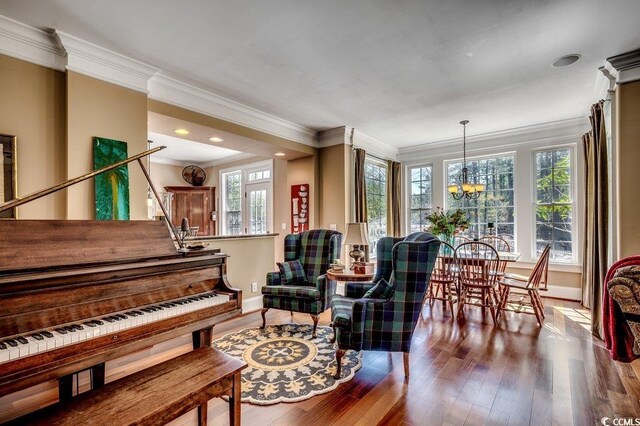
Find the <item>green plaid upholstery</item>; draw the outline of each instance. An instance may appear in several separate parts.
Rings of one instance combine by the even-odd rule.
[[[355,300],[345,297],[339,295],[335,295],[332,301],[332,308],[331,315],[332,323],[337,327],[350,327],[352,310]]]
[[[262,288],[263,298],[263,307],[288,310],[316,315],[328,309],[336,289],[336,283],[327,280],[325,274],[332,260],[340,257],[342,234],[337,231],[319,229],[307,231],[299,234],[292,234],[285,236],[284,261],[299,260],[305,273],[306,280],[303,285],[295,286],[295,290],[288,291],[281,286],[281,273],[273,272],[267,274],[267,286]]]
[[[363,298],[368,298],[383,299],[388,300],[393,293],[393,289],[392,284],[388,282],[384,279],[381,279],[375,286],[370,289],[364,294]]]
[[[270,272],[268,273],[267,274],[266,281],[266,285],[269,286],[277,285],[281,285],[281,276],[279,272]]]
[[[284,262],[277,262],[277,266],[278,266],[280,270],[281,282],[282,285],[304,285],[306,281],[306,277],[302,265],[299,260],[295,259],[296,260],[292,260]]]
[[[262,294],[266,295],[308,299],[315,300],[319,300],[320,296],[319,292],[316,288],[309,286],[301,286],[283,285],[278,286],[266,286],[262,287]]]
[[[316,315],[324,311],[322,302],[320,300],[316,300],[297,298],[293,298],[277,296],[263,295],[263,303],[264,307],[312,314]]]
[[[371,282],[346,282],[345,285],[345,296],[349,298],[355,298],[353,299],[363,298],[367,291],[371,289],[375,284]]]
[[[424,295],[438,254],[440,242],[435,236],[426,233],[412,234],[412,241],[398,241],[392,246],[390,260],[393,274],[389,273],[394,292],[389,300],[368,299],[362,298],[353,300],[349,322],[345,317],[336,322],[336,340],[340,349],[393,351],[409,352],[413,332],[418,319]],[[338,309],[337,315],[344,316],[346,303],[337,295],[331,305]]]

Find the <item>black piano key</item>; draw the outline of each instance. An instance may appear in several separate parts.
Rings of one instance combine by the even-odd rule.
[[[35,333],[30,336],[37,340],[41,340],[40,341],[44,340],[44,338],[41,334],[37,333]]]
[[[146,307],[147,308],[141,308],[142,311],[146,313],[152,313],[154,310],[150,308]]]
[[[66,331],[70,332],[74,332],[77,330],[74,327],[70,326],[67,326],[63,327]]]
[[[127,315],[132,317],[136,317],[139,315],[133,311],[128,311],[130,312],[126,312]]]
[[[97,325],[103,325],[104,323],[103,321],[99,320],[93,320],[92,322]]]
[[[15,340],[11,339],[9,339],[4,342],[5,343],[13,347],[17,347],[18,345],[18,344]]]
[[[121,318],[122,319],[127,319],[128,317],[126,315],[122,314],[118,314],[114,316]]]
[[[19,337],[16,338],[16,339],[19,343],[24,344],[28,344],[28,340],[25,338],[21,336]]]
[[[115,322],[115,320],[110,317],[103,317],[105,318],[101,318],[105,321],[111,323]]]
[[[65,335],[63,334],[67,334],[67,330],[63,328],[56,328],[55,331],[59,333]]]
[[[41,334],[48,338],[53,338],[54,336],[51,332],[47,331],[43,331],[42,333],[41,331]]]
[[[92,327],[96,327],[96,324],[92,322],[85,322],[84,324],[88,326],[94,328]]]
[[[71,327],[73,330],[78,331],[82,330],[85,328],[78,324],[73,324]]]
[[[7,345],[3,342],[0,342],[0,350],[4,350],[7,349]]]

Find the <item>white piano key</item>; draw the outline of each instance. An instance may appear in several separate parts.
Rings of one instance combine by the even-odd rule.
[[[0,349],[0,363],[3,362],[9,361],[10,359],[10,353],[8,349]]]

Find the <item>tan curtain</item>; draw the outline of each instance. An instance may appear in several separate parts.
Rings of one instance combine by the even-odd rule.
[[[387,235],[397,237],[402,236],[401,223],[401,163],[390,160],[387,160],[387,167]]]
[[[355,165],[354,169],[355,183],[355,222],[368,223],[367,213],[366,186],[365,177],[365,168],[366,150],[359,148],[354,148],[355,156]],[[365,250],[365,261],[369,260],[368,250]]]
[[[608,159],[605,120],[603,109],[604,101],[592,105],[590,120],[592,129],[582,137],[585,165],[585,208],[583,256],[583,275],[582,302],[584,306],[591,309],[592,324],[591,329],[594,335],[602,338],[602,306],[604,277],[607,271],[608,239]]]
[[[365,163],[366,153],[364,149],[356,148],[355,151],[355,206],[355,222],[367,222],[367,207],[366,194],[365,171]]]

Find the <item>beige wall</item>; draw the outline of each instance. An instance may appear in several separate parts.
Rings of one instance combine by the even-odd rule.
[[[274,246],[273,237],[258,237],[254,238],[244,238],[215,240],[208,243],[230,256],[227,262],[227,274],[230,284],[243,291],[243,301],[261,295],[260,288],[266,284],[266,273],[276,270],[276,266],[274,262]],[[251,283],[255,281],[258,285],[258,291],[254,293],[251,292]]]
[[[184,167],[157,163],[152,163],[151,166],[150,174],[153,185],[158,192],[163,192],[165,186],[187,186],[187,184],[182,177],[182,171]]]
[[[67,177],[72,178],[93,170],[93,144],[92,137],[97,136],[127,142],[128,156],[147,150],[147,96],[141,93],[70,71],[67,71]],[[67,198],[67,219],[91,219],[95,218],[94,187],[94,180],[89,180],[69,188]],[[137,164],[132,162],[129,166],[130,219],[138,220],[147,218],[146,192],[147,186],[145,177]]]
[[[640,184],[640,173],[638,169],[640,162],[640,81],[620,85],[616,92],[616,131],[618,164],[617,169],[617,201],[619,233],[618,237],[619,257],[622,258],[627,256],[640,254],[640,196],[637,191]]]
[[[0,133],[17,136],[17,186],[19,196],[24,196],[66,180],[65,111],[65,74],[61,72],[5,56],[0,54],[0,94],[2,98],[0,105]],[[18,217],[22,219],[63,219],[66,214],[66,193],[61,191],[32,202],[18,208]]]
[[[336,225],[336,229],[344,234],[346,223],[351,222],[351,197],[350,184],[352,180],[350,174],[351,147],[347,145],[341,144],[325,148],[320,149],[318,157],[319,169],[319,180],[320,184],[319,199],[320,214],[319,227],[327,229],[330,229],[331,225]],[[346,259],[343,249],[342,258]]]

